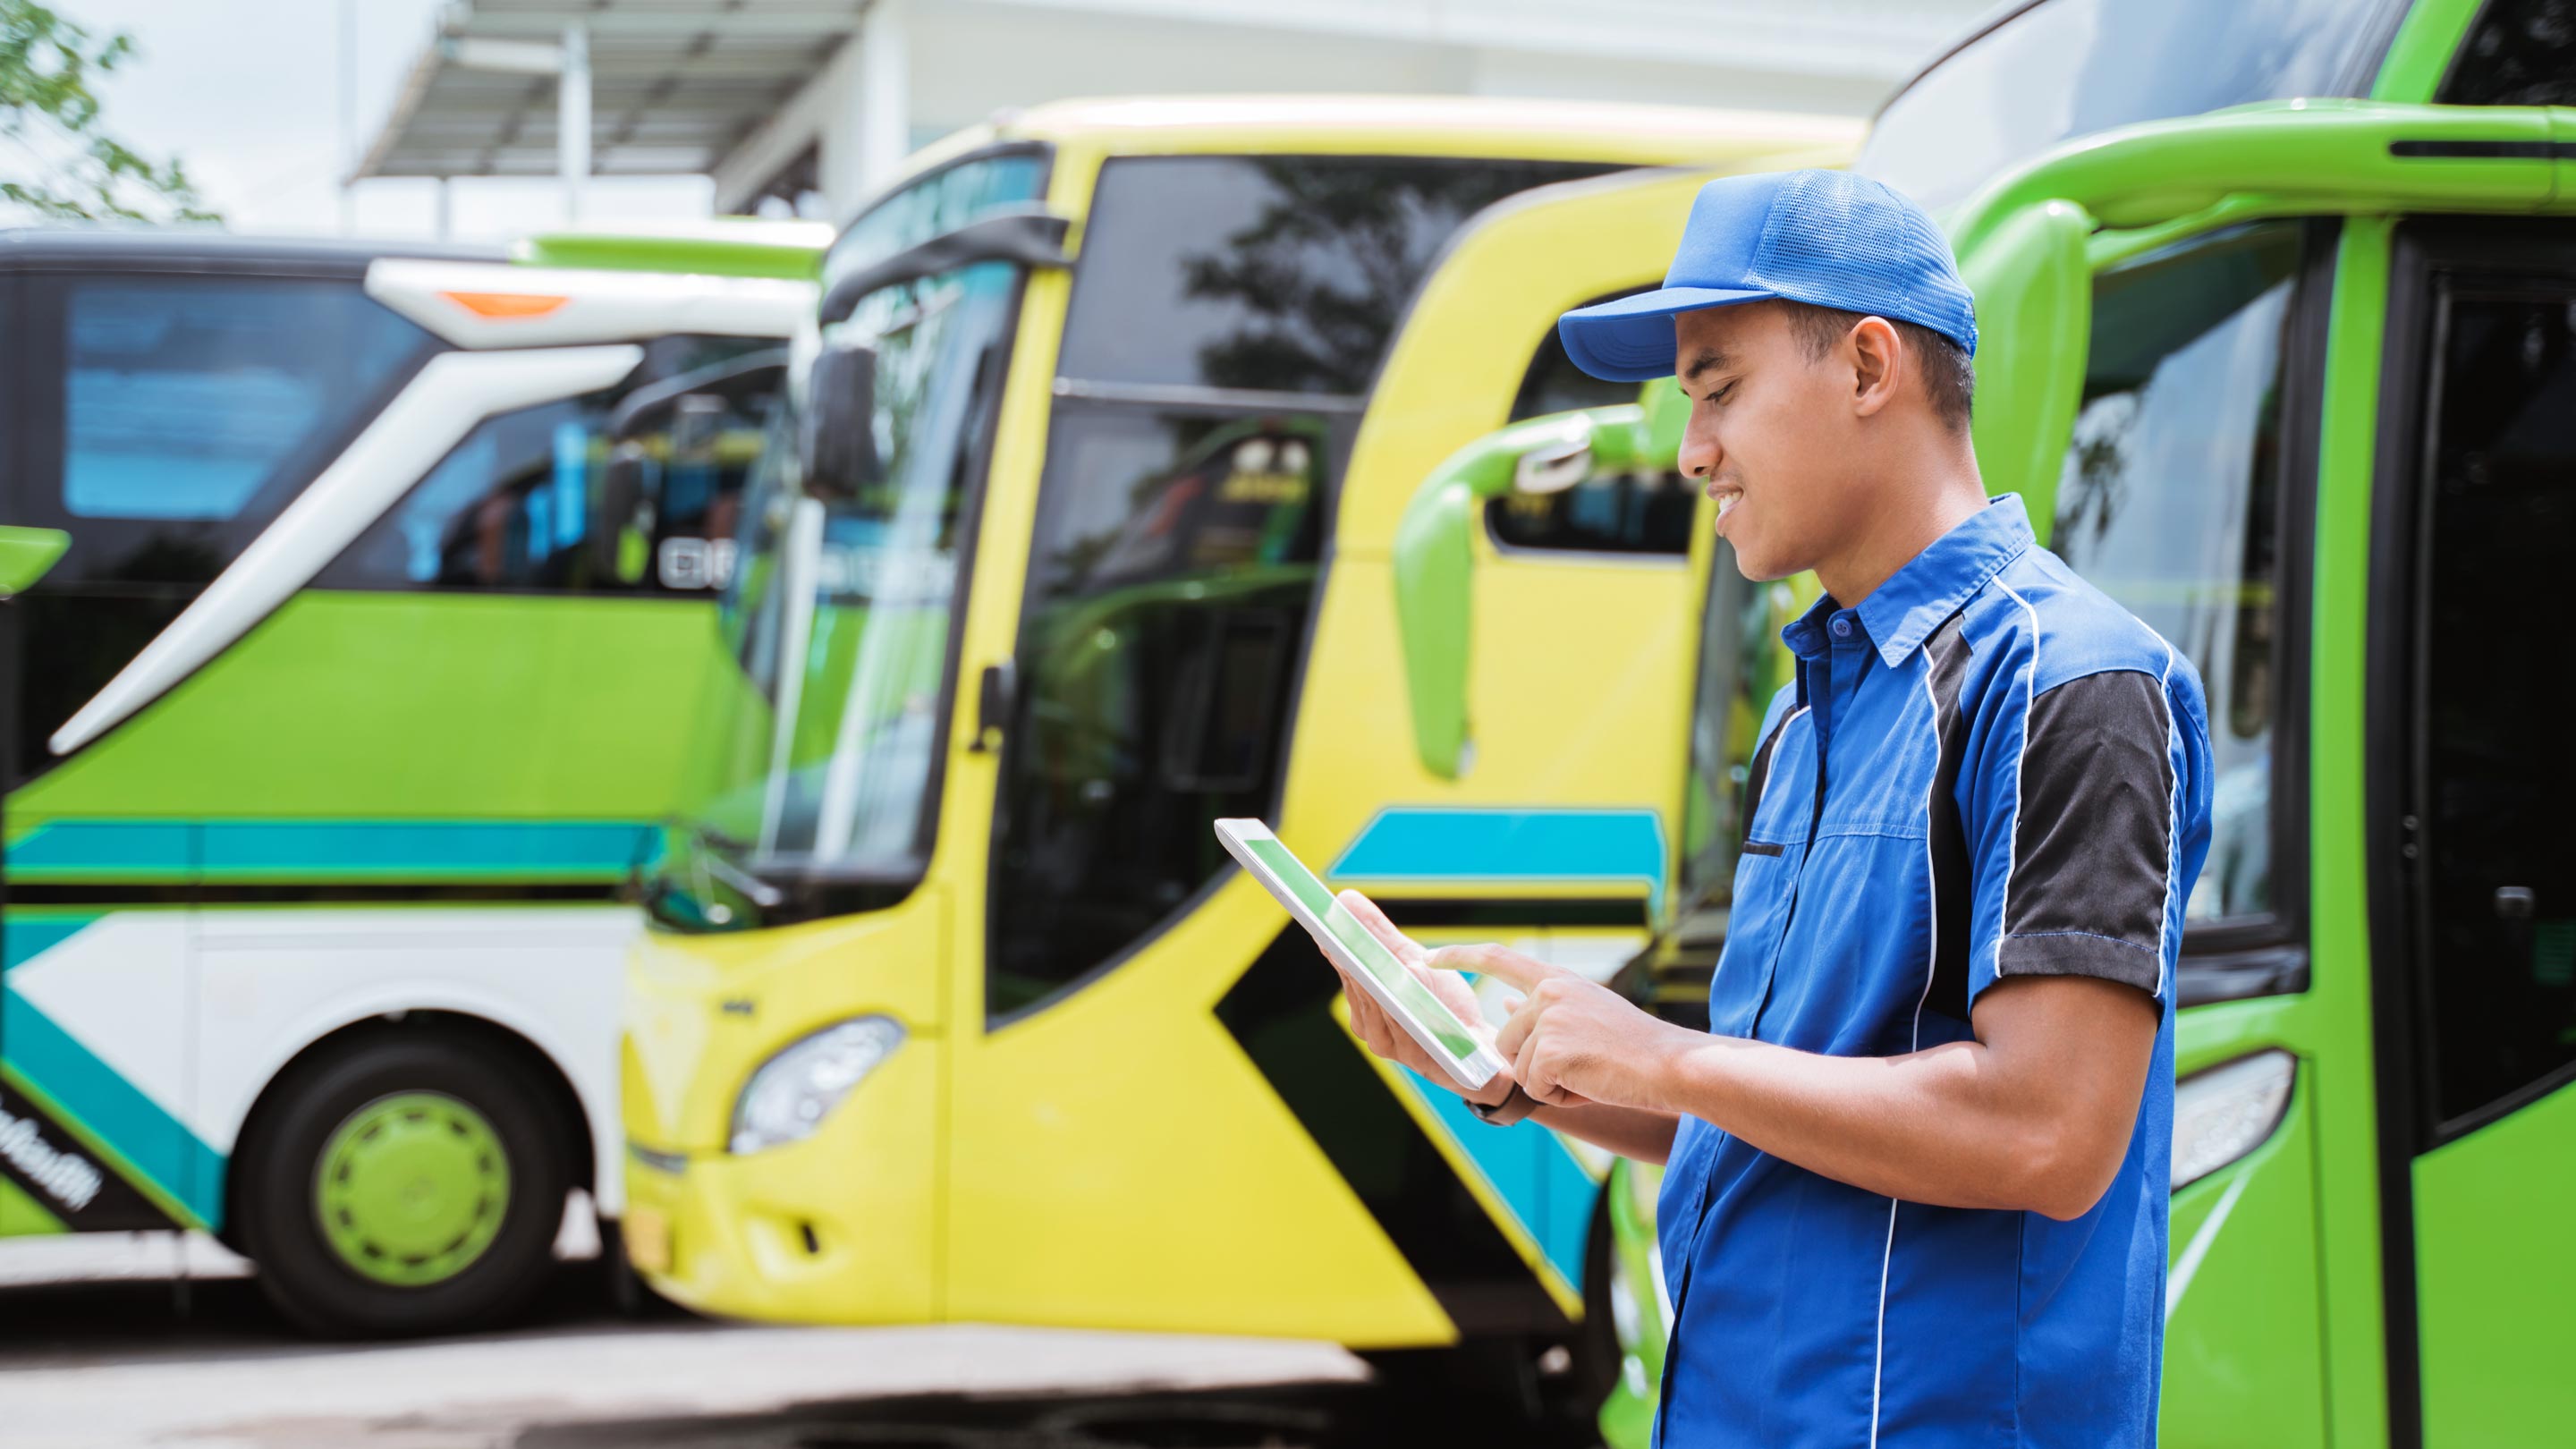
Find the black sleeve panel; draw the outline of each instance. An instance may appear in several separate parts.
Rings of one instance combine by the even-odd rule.
[[[2019,765],[2020,791],[1997,966],[1998,975],[2075,974],[2118,980],[2155,994],[2160,992],[2173,845],[2173,774],[2168,703],[2160,680],[2142,672],[2119,670],[2083,676],[2054,687],[2032,702]]]

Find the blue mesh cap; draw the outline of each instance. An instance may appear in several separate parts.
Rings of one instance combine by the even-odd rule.
[[[1782,299],[1913,323],[1953,339],[1973,356],[1976,344],[1975,307],[1944,235],[1920,208],[1892,187],[1843,171],[1810,169],[1720,178],[1700,188],[1663,288],[1565,313],[1558,332],[1572,362],[1594,378],[1643,382],[1675,372],[1674,314],[1757,300]]]

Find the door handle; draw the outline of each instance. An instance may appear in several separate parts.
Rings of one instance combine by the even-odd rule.
[[[1015,672],[1011,661],[1005,661],[984,667],[979,678],[977,715],[974,736],[968,747],[968,753],[998,753],[998,737],[1005,732],[1015,692]]]

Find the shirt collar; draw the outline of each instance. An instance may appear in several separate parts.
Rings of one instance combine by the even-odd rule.
[[[2035,544],[2025,505],[2018,493],[1999,496],[1912,558],[1856,607],[1860,621],[1888,666],[1896,667],[2006,566]]]

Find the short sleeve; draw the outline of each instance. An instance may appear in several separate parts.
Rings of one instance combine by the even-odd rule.
[[[2001,977],[2078,974],[2126,983],[2161,999],[2166,992],[2178,859],[2180,757],[2170,698],[2158,675],[2120,669],[2082,675],[2029,695],[2014,689],[1973,756],[1961,794],[1973,860],[1969,1000]]]

